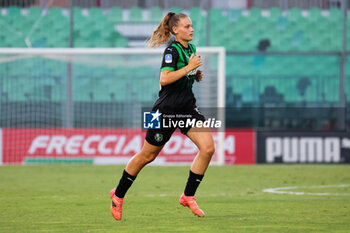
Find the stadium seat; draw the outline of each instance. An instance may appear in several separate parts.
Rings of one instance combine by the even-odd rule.
[[[48,12],[48,16],[51,16],[53,18],[59,18],[63,16],[62,13],[62,9],[57,7],[51,7]]]
[[[68,48],[69,46],[69,41],[66,39],[60,38],[55,39],[57,40],[52,40],[48,42],[48,47],[59,48]]]
[[[340,9],[336,8],[335,9],[334,7],[329,10],[329,17],[328,17],[331,22],[334,22],[338,24],[342,21],[343,17],[342,13]]]
[[[224,16],[222,15],[222,11],[219,9],[215,8],[211,8],[209,11],[210,23],[212,24],[216,24],[217,26],[221,24],[218,22],[226,21]]]
[[[301,22],[302,17],[301,10],[298,8],[292,8],[292,9],[288,11],[288,21],[289,21],[294,23]]]
[[[142,9],[138,7],[133,7],[129,9],[129,22],[136,23],[142,23],[143,21]]]
[[[117,7],[112,7],[109,11],[108,15],[108,19],[112,22],[118,23],[123,21],[123,10],[121,8]]]
[[[150,17],[150,21],[153,22],[158,23],[162,20],[163,16],[163,12],[161,8],[159,7],[152,7],[149,9]]]
[[[201,18],[202,15],[200,14],[202,14],[201,9],[197,7],[193,7],[192,9],[191,7],[189,14],[190,12],[189,16],[190,16],[192,20],[195,19]]]
[[[14,38],[12,39],[14,40],[9,41],[8,45],[10,46],[8,47],[13,47],[26,48],[27,46],[25,42],[24,38],[18,37]]]
[[[19,7],[15,6],[11,6],[7,8],[7,11],[8,17],[14,18],[13,19],[20,16],[21,12],[21,9]]]
[[[229,10],[228,19],[231,21],[236,21],[241,17],[242,13],[241,9],[231,9]]]
[[[270,20],[274,22],[276,22],[281,16],[282,18],[282,12],[280,8],[279,8],[274,7],[270,9],[269,12],[269,18],[268,16],[269,20]]]
[[[321,11],[317,8],[311,8],[309,11],[309,15],[308,19],[313,22],[317,22],[321,17],[324,17],[321,15]]]
[[[114,47],[128,47],[129,44],[128,40],[123,37],[119,37],[119,38],[115,40],[114,45]]]
[[[88,40],[81,38],[76,38],[74,41],[74,47],[81,48],[86,48],[90,47],[90,42]]]
[[[103,18],[104,18],[104,16],[103,12],[101,8],[93,7],[92,6],[89,10],[89,17],[91,17],[97,20]]]
[[[182,9],[177,7],[174,7],[168,10],[171,12],[178,13],[182,13]]]
[[[251,14],[248,16],[254,20],[258,20],[261,19],[262,15],[261,14],[261,10],[258,8],[251,8],[249,12]]]
[[[32,21],[37,20],[42,14],[42,10],[38,7],[32,7],[30,8],[29,9],[29,13],[28,11],[27,19],[31,20]]]
[[[120,35],[116,32],[115,32],[113,28],[107,27],[106,26],[105,30],[102,30],[101,28],[100,34],[102,39],[108,40],[110,39],[114,39],[111,37],[114,37],[114,34],[117,34],[118,37]]]

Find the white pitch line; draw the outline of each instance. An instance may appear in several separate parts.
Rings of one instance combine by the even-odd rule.
[[[317,193],[305,192],[285,191],[286,190],[290,190],[304,188],[319,188],[317,189],[324,188],[333,188],[346,187],[350,187],[350,184],[341,184],[339,185],[329,185],[309,186],[299,186],[287,187],[271,188],[265,189],[262,191],[268,193],[281,194],[300,195],[305,195],[324,196],[332,196],[330,195],[337,196],[350,196],[350,193]]]

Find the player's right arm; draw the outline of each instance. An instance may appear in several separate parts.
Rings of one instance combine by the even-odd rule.
[[[193,56],[195,55],[193,53],[189,59],[188,65],[178,70],[175,70],[172,66],[168,66],[169,68],[163,66],[162,70],[160,74],[160,85],[163,86],[168,85],[175,82],[184,76],[191,71],[197,68],[202,65],[200,55]],[[166,58],[167,54],[165,52],[165,57],[164,59],[166,63]],[[175,62],[176,61],[172,61],[171,63]]]

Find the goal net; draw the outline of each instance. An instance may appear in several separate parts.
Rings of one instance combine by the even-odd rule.
[[[144,109],[151,108],[158,96],[159,86],[159,75],[163,49],[0,49],[0,140],[0,164],[84,163],[93,164],[124,164],[136,153],[141,150],[146,132],[142,127]],[[213,117],[222,122],[221,129],[212,129],[216,150],[211,164],[224,164],[225,154],[224,149],[225,109],[225,52],[223,48],[203,47],[197,51],[202,56],[204,77],[202,82],[194,84],[193,88],[197,101],[197,106],[206,117]],[[189,164],[197,153],[195,145],[177,130],[153,164]]]

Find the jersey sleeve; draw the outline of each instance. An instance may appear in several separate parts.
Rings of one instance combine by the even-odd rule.
[[[165,49],[163,56],[162,64],[161,69],[161,71],[165,70],[169,70],[173,71],[177,70],[178,54],[178,52],[176,48],[172,47],[169,47]]]

